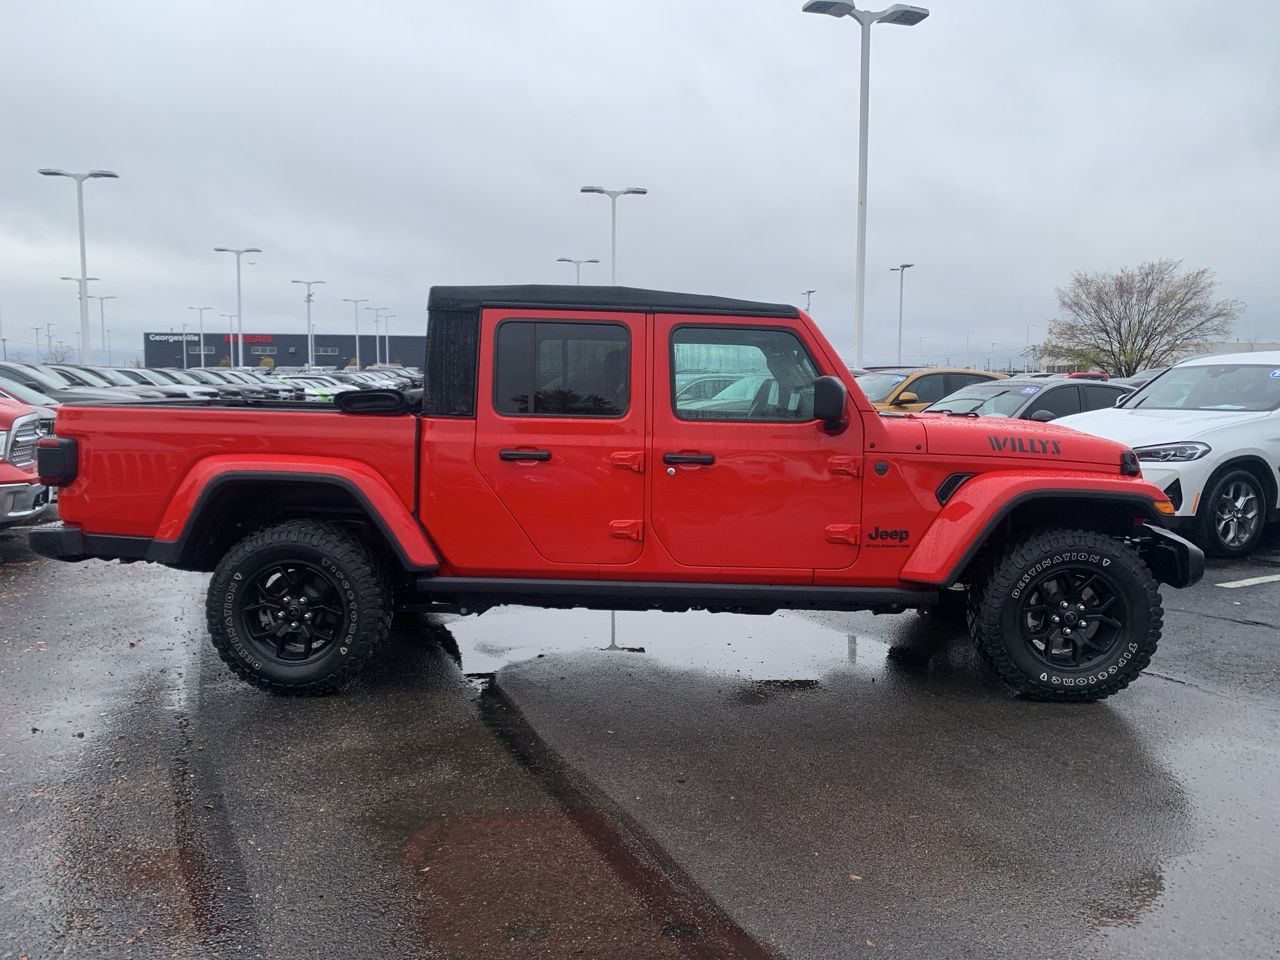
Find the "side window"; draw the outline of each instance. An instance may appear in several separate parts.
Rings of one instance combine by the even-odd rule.
[[[1081,407],[1078,388],[1074,383],[1047,390],[1040,395],[1032,405],[1029,412],[1033,414],[1039,410],[1048,410],[1056,417],[1060,417],[1081,412]]]
[[[991,378],[965,373],[952,373],[947,375],[948,384],[947,395],[969,386],[980,383],[991,382]]]
[[[916,393],[918,403],[931,403],[941,399],[948,393],[945,387],[945,374],[926,374],[915,379],[906,385],[904,392]]]
[[[1095,410],[1113,407],[1118,397],[1123,396],[1123,391],[1116,389],[1098,386],[1082,386],[1085,410]]]
[[[622,324],[516,320],[503,322],[498,326],[495,352],[494,407],[501,414],[519,416],[620,417],[629,409],[631,356],[629,330]]]
[[[813,396],[816,367],[800,340],[790,331],[744,327],[683,327],[674,330],[671,337],[672,401],[675,414],[681,420],[800,422],[813,420]],[[718,389],[705,398],[683,388],[699,379],[716,380]]]

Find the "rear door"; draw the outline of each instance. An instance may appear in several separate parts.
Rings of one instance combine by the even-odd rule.
[[[812,415],[814,378],[821,372],[815,345],[807,343],[800,321],[658,315],[654,327],[651,528],[673,559],[684,565],[747,569],[839,569],[856,560],[861,500],[862,423],[855,414],[843,434],[827,435]],[[677,385],[700,373],[734,381],[704,401],[679,396]]]
[[[570,564],[621,564],[639,558],[643,541],[646,323],[644,315],[632,313],[488,309],[483,314],[475,454],[477,469],[538,551],[547,561]]]

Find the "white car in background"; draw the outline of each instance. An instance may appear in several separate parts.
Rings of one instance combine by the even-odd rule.
[[[1266,523],[1277,518],[1280,483],[1280,355],[1280,351],[1230,354],[1188,360],[1173,366],[1127,397],[1116,407],[1061,418],[1054,423],[1124,443],[1136,450],[1144,477],[1163,489],[1176,507],[1173,528],[1186,533],[1211,555],[1229,557],[1246,555],[1258,545]]]

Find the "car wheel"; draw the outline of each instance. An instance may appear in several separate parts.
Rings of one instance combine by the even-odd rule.
[[[1267,507],[1265,495],[1257,478],[1247,470],[1233,469],[1211,480],[1198,508],[1196,524],[1196,539],[1207,554],[1218,557],[1237,557],[1246,555],[1255,549],[1262,536]]]
[[[279,694],[324,694],[339,690],[359,673],[388,634],[392,611],[391,593],[379,567],[360,542],[337,526],[298,519],[267,528],[244,538],[229,551],[216,568],[207,595],[206,610],[211,641],[223,660],[242,680]]]
[[[983,657],[1019,695],[1036,700],[1089,702],[1101,699],[1127,686],[1147,667],[1161,635],[1163,613],[1157,583],[1138,553],[1120,540],[1093,531],[1050,529],[1036,532],[1016,542],[991,564],[982,583],[973,592],[969,610],[969,628]]]

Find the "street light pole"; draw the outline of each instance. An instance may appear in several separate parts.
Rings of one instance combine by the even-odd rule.
[[[118,299],[118,297],[111,295],[104,296],[90,295],[89,299],[94,299],[98,300],[100,309],[100,330],[105,345],[106,338],[105,317],[105,300],[111,300]]]
[[[1026,325],[1026,332],[1024,350],[1024,373],[1029,371],[1030,349],[1030,331],[1038,325],[1032,323]]]
[[[580,189],[580,193],[592,193],[608,196],[611,202],[611,285],[617,285],[616,266],[616,220],[617,198],[624,195],[647,195],[647,188],[639,187],[630,187],[616,190],[608,189],[598,186],[584,186]]]
[[[104,338],[107,355],[107,363],[108,367],[113,367],[113,361],[110,343],[110,330],[106,329],[104,332]]]
[[[384,318],[385,327],[384,330],[385,341],[384,362],[390,365],[391,361],[391,345],[390,320],[397,316],[392,314],[387,314]]]
[[[199,318],[199,337],[200,365],[202,368],[206,365],[205,360],[204,342],[203,315],[205,311],[213,309],[212,307],[206,306],[200,307],[190,306],[186,309],[197,311]]]
[[[910,263],[905,263],[895,267],[890,268],[891,272],[899,272],[900,286],[900,292],[898,318],[897,359],[897,363],[900,367],[902,363],[903,310],[903,295],[905,271],[915,265]]]
[[[181,345],[183,361],[183,368],[185,371],[188,367],[188,353],[186,345],[187,343],[186,339],[187,327],[187,323],[182,323],[181,326],[182,330],[181,337]]]
[[[594,264],[598,264],[599,260],[595,258],[585,259],[579,259],[563,257],[559,257],[556,262],[572,263],[575,267],[576,286],[581,284],[581,266],[587,263]]]
[[[347,298],[342,298],[342,302],[350,302],[353,306],[353,312],[355,331],[355,357],[356,369],[360,370],[359,312],[360,304],[368,302],[366,298],[357,299]]]
[[[805,312],[809,314],[811,307],[811,300],[812,294],[816,292],[816,289],[809,289],[801,292],[804,297],[805,295]]]
[[[260,248],[234,248],[216,247],[213,252],[227,252],[235,255],[236,269],[236,294],[237,300],[236,323],[239,334],[238,341],[237,359],[235,365],[240,367],[244,367],[243,344],[242,294],[241,271],[241,256],[246,253],[262,253]]]
[[[43,176],[65,177],[74,180],[76,184],[79,239],[80,271],[79,283],[81,338],[80,363],[87,363],[87,355],[90,348],[90,333],[87,297],[87,265],[83,186],[85,179],[110,178],[115,180],[119,176],[112,171],[102,170],[92,170],[85,173],[73,173],[53,168],[42,168],[36,171]]]
[[[312,286],[326,283],[322,280],[305,281],[301,280],[290,280],[291,283],[304,285],[306,289],[305,301],[306,305],[306,319],[308,354],[308,367],[313,369],[315,364],[314,355],[314,335],[312,330],[311,307],[313,297]]]
[[[35,355],[34,360],[37,364],[40,362],[39,351],[39,337],[42,327],[38,325],[29,327],[35,332]]]
[[[387,311],[390,308],[382,307],[371,307],[367,306],[363,309],[369,310],[375,314],[375,364],[383,363],[381,355],[381,314]]]
[[[840,0],[808,0],[802,8],[803,12],[829,15],[837,18],[851,17],[861,25],[861,50],[859,128],[858,211],[855,296],[855,365],[861,367],[863,363],[865,302],[866,216],[869,98],[870,27],[876,23],[909,26],[919,23],[929,15],[928,9],[902,4],[895,4],[882,11],[857,10],[853,3]]]
[[[970,341],[971,335],[976,331],[966,331],[966,342],[965,361],[966,365],[971,365],[972,356],[970,346]]]

